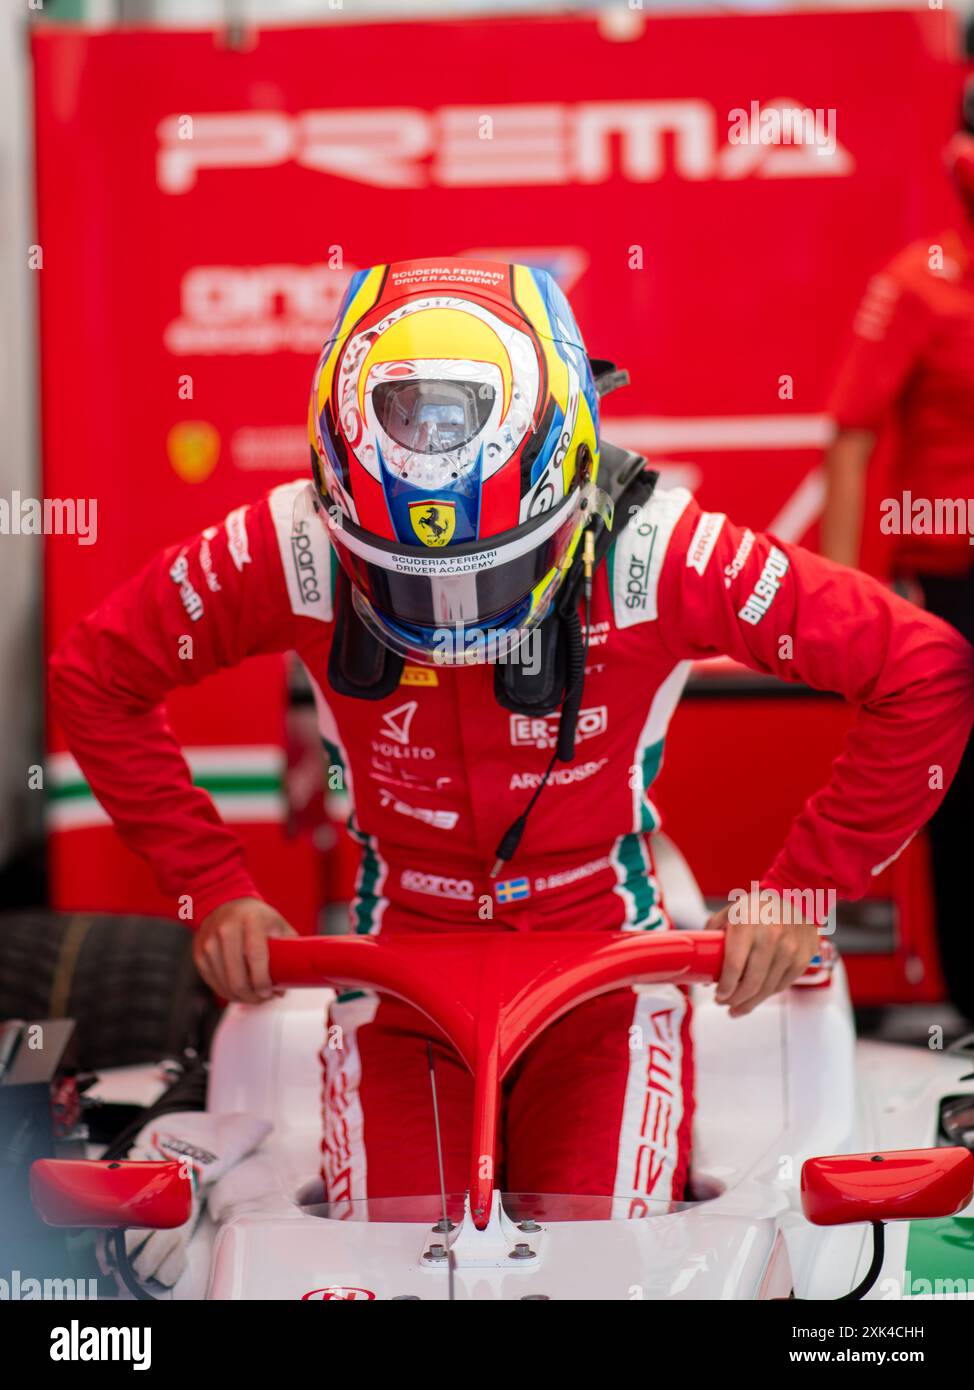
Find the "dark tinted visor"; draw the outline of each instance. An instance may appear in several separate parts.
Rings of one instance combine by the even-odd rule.
[[[563,565],[578,523],[577,496],[563,509],[560,519],[547,514],[500,538],[496,547],[474,545],[437,552],[424,548],[382,545],[382,556],[375,557],[376,541],[368,537],[367,555],[355,543],[355,529],[347,523],[333,535],[339,559],[352,580],[376,611],[408,626],[437,627],[447,624],[483,624],[508,612],[525,601],[551,570]]]

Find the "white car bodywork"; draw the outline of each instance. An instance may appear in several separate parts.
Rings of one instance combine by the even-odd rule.
[[[892,1045],[856,1042],[844,972],[838,963],[828,987],[794,988],[736,1021],[713,1002],[713,988],[694,987],[697,1091],[691,1176],[694,1203],[639,1220],[552,1220],[527,1233],[508,1219],[496,1197],[490,1225],[478,1233],[468,1216],[451,1235],[456,1299],[673,1299],[838,1298],[859,1283],[870,1263],[872,1243],[868,1225],[815,1228],[800,1214],[799,1185],[802,1162],[815,1155],[933,1145],[941,1097],[974,1090],[970,1057]],[[308,1202],[319,1202],[320,1064],[328,989],[304,989],[259,1007],[231,1005],[216,1032],[207,1105],[215,1113],[247,1111],[274,1125],[268,1140],[236,1175],[236,1188],[220,1193],[217,1220],[205,1219],[190,1245],[190,1266],[171,1296],[222,1299],[447,1299],[450,1289],[446,1259],[430,1259],[431,1248],[445,1239],[427,1220],[335,1220],[307,1210]],[[660,863],[668,902],[679,925],[699,928],[705,909],[681,859],[666,849]],[[888,1225],[885,1262],[870,1299],[914,1294],[906,1253],[911,1222]]]
[[[713,989],[696,989],[694,1028],[698,1079],[692,1168],[693,1206],[637,1221],[552,1221],[528,1236],[499,1213],[482,1234],[467,1219],[456,1235],[455,1296],[459,1299],[515,1299],[542,1294],[552,1299],[716,1299],[788,1297],[831,1299],[848,1292],[864,1276],[872,1254],[869,1226],[813,1228],[800,1213],[798,1187],[802,1162],[813,1155],[934,1144],[940,1097],[972,1090],[971,1059],[886,1044],[856,1043],[841,965],[830,987],[788,991],[744,1019],[733,1020],[713,1002]],[[328,1296],[448,1298],[446,1263],[423,1260],[432,1243],[443,1239],[427,1222],[334,1220],[305,1212],[300,1203],[315,1200],[320,1136],[318,1053],[329,991],[303,989],[262,1007],[232,1006],[215,1039],[208,1106],[215,1112],[249,1110],[275,1126],[261,1150],[260,1183],[226,1208],[217,1230],[200,1231],[210,1256],[205,1296],[222,1299]],[[887,1226],[887,1254],[871,1298],[902,1296],[909,1222]],[[194,1266],[174,1296],[201,1296],[198,1252]],[[527,1241],[535,1258],[514,1262],[510,1252]]]

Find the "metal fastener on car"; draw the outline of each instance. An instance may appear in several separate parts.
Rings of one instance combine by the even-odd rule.
[[[521,1232],[530,1233],[534,1233],[541,1230],[541,1226],[532,1219],[526,1219],[518,1224],[518,1228]]]
[[[446,1247],[442,1244],[431,1244],[425,1252],[423,1257],[425,1260],[438,1261],[446,1259],[447,1255]]]
[[[442,1218],[431,1228],[433,1232],[440,1233],[448,1233],[455,1229],[456,1223],[452,1222],[449,1218]]]
[[[512,1251],[509,1252],[509,1258],[519,1260],[526,1260],[536,1258],[535,1253],[527,1243],[517,1243]]]

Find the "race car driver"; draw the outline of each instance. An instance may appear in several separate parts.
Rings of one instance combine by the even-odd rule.
[[[652,834],[660,821],[649,794],[691,661],[724,653],[757,670],[841,693],[859,709],[828,783],[808,801],[760,883],[765,907],[791,890],[858,896],[932,813],[955,769],[974,714],[974,655],[956,631],[863,576],[702,510],[684,489],[660,490],[641,460],[600,441],[599,396],[621,380],[610,363],[590,362],[568,303],[547,274],[522,266],[450,258],[385,265],[354,275],[313,377],[310,414],[313,483],[291,482],[163,553],[72,630],[53,658],[52,699],[75,756],[124,840],[151,863],[165,891],[191,904],[200,973],[223,996],[254,1002],[271,996],[266,939],[292,930],[255,888],[237,841],[192,778],[163,714],[167,693],[256,653],[296,650],[310,674],[329,762],[347,780],[362,857],[351,924],[356,932],[655,930],[668,923],[653,865]],[[673,985],[604,995],[566,1015],[523,1057],[507,1090],[501,1182],[510,1190],[613,1195],[625,1215],[684,1191],[693,1094],[688,996]],[[325,1049],[323,1175],[336,1213],[365,1198],[439,1191],[423,1020],[404,1006],[365,995],[337,1001]],[[728,937],[718,997],[737,1016],[792,983],[818,949],[816,916],[745,908],[711,919]],[[436,1066],[448,1191],[463,1190],[472,1087],[460,1064],[439,1046]],[[699,769],[700,797],[719,797],[729,818],[755,815],[760,788],[726,786]]]

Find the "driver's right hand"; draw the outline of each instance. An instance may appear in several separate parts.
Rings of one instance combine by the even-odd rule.
[[[263,1002],[284,991],[275,988],[270,980],[268,938],[298,935],[287,921],[267,903],[257,898],[243,897],[228,901],[210,912],[204,919],[194,942],[194,961],[201,976],[216,993],[226,999],[254,1004]]]

